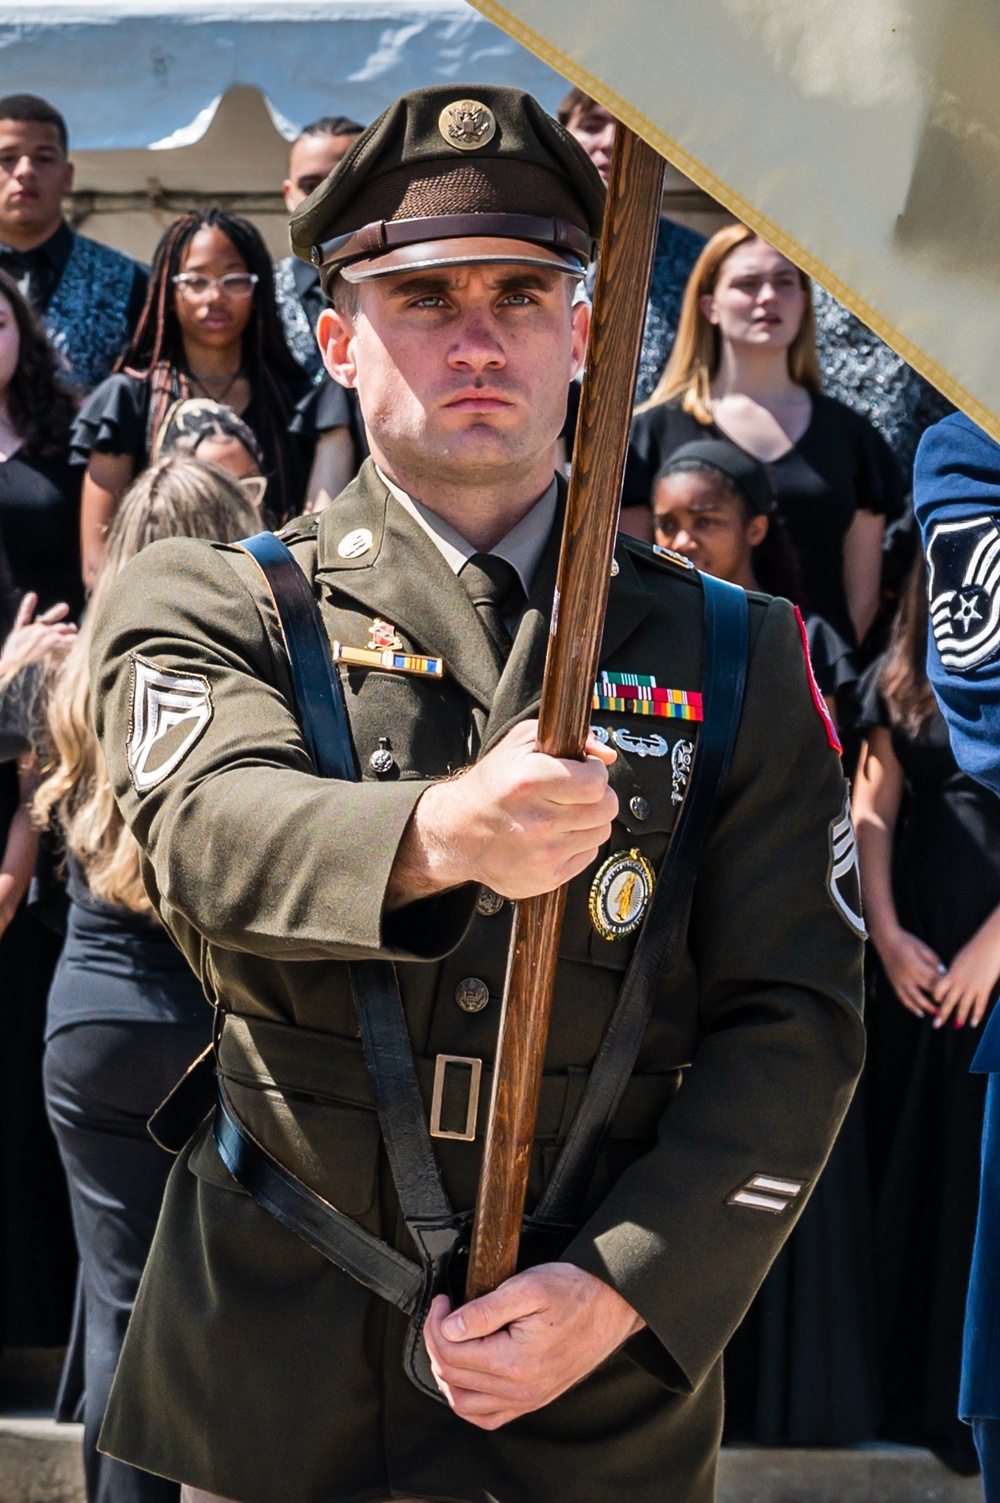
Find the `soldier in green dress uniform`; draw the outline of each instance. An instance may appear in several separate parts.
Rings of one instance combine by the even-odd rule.
[[[597,1053],[696,757],[703,660],[703,595],[695,572],[626,537],[618,540],[601,659],[605,684],[585,762],[560,762],[533,749],[565,494],[553,467],[569,384],[583,360],[589,312],[571,297],[599,233],[604,188],[584,153],[529,96],[496,86],[424,89],[391,106],[294,217],[293,247],[319,263],[331,305],[318,324],[326,369],[359,394],[373,456],[330,508],[283,533],[315,596],[340,675],[361,782],[321,780],[308,759],[276,609],[256,565],[242,552],[186,539],[153,544],[125,570],[94,634],[94,705],[118,800],[140,844],[151,900],[220,1010],[218,1065],[231,1105],[264,1150],[361,1227],[413,1257],[380,1135],[350,984],[350,962],[392,959],[442,1178],[453,1207],[474,1205],[513,900],[570,883],[528,1197],[536,1203]],[[207,1121],[179,1155],[124,1350],[101,1443],[113,1456],[239,1503],[380,1503],[391,1498],[491,1503],[605,1503],[613,1496],[701,1503],[712,1499],[722,1410],[721,1352],[816,1183],[862,1064],[860,919],[845,785],[788,603],[751,596],[748,685],[735,750],[695,885],[682,951],[658,988],[638,1062],[593,1172],[578,1226],[558,1256],[459,1310],[436,1299],[424,1335],[444,1404],[417,1389],[402,1370],[407,1318],[282,1225],[228,1172]],[[475,1064],[449,1124],[432,1089],[453,1057]],[[667,687],[655,718],[617,684]]]

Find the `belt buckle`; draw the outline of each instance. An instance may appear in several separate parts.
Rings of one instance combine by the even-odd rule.
[[[482,1060],[478,1058],[440,1054],[436,1056],[430,1118],[430,1134],[433,1138],[457,1140],[469,1142],[474,1141],[478,1116],[479,1097],[482,1068]],[[469,1067],[471,1072],[469,1083],[468,1101],[464,1131],[452,1131],[442,1128],[441,1119],[446,1072],[449,1065],[460,1065]]]

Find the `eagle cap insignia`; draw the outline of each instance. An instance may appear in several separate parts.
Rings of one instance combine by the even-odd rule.
[[[475,100],[463,99],[445,106],[439,117],[438,126],[442,138],[451,146],[462,151],[475,151],[485,146],[495,137],[497,126],[494,114],[485,104]]]

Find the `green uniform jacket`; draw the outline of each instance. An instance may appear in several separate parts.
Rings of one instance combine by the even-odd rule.
[[[115,1457],[245,1503],[376,1503],[391,1496],[484,1503],[603,1503],[626,1488],[631,1498],[709,1503],[721,1420],[721,1352],[791,1228],[827,1156],[862,1065],[861,940],[838,907],[832,841],[845,812],[845,780],[812,699],[798,628],[788,603],[752,597],[750,677],[738,743],[693,900],[687,945],[672,983],[661,990],[633,1078],[594,1176],[584,1223],[564,1256],[617,1288],[649,1324],[623,1351],[559,1401],[492,1434],[476,1429],[412,1387],[401,1370],[405,1318],[328,1263],[259,1207],[229,1176],[205,1127],[178,1157],[126,1342],[101,1443]],[[435,1143],[446,1188],[456,1209],[473,1206],[512,914],[468,887],[385,916],[382,905],[395,855],[415,803],[430,781],[466,765],[538,706],[559,538],[554,529],[504,673],[464,589],[431,541],[390,496],[371,463],[324,514],[292,526],[289,544],[317,591],[330,640],[365,647],[375,616],[393,623],[409,651],[441,654],[444,679],[351,668],[342,675],[363,783],[326,782],[313,775],[291,705],[289,671],[273,606],[254,563],[237,551],[186,539],[152,544],[124,571],[97,626],[92,662],[95,714],[117,796],[144,852],[145,878],[158,911],[226,1017],[219,1056],[234,1104],[257,1138],[344,1212],[410,1253],[380,1141],[344,964],[348,958],[393,957],[428,1108],[434,1058],[442,1053],[484,1060],[477,1141]],[[592,871],[570,885],[528,1207],[539,1193],[609,1019],[634,940],[599,938],[587,913]],[[603,645],[602,667],[655,675],[660,687],[701,688],[703,599],[696,576],[628,539],[619,541]],[[607,853],[637,848],[658,867],[679,808],[671,758],[620,753],[612,775],[622,808]],[[696,737],[693,722],[595,712],[594,723],[676,741]],[[782,1212],[729,1199],[757,1174],[803,1184]],[[489,1003],[472,1013],[455,1000],[470,977],[486,983]],[[345,538],[363,528],[372,538],[361,556],[340,557]],[[394,767],[379,777],[368,762],[383,741]]]

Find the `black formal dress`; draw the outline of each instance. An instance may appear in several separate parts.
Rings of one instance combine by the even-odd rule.
[[[62,939],[22,903],[0,940],[0,974],[3,978],[3,1044],[0,1056],[0,1347],[34,1348],[63,1346],[69,1331],[77,1259],[64,1180],[54,1142],[46,1120],[41,1080],[45,1004]],[[37,675],[29,670],[3,689],[0,699],[0,851],[5,846],[20,799],[16,757],[33,749]],[[12,528],[18,546],[15,556],[22,567],[46,554],[44,516],[66,518],[42,477],[35,495],[43,498],[35,509],[25,500],[19,523]],[[16,578],[0,542],[0,641],[11,625],[15,589],[38,588],[29,572]],[[17,457],[0,464],[0,536],[8,526],[7,488]],[[53,541],[51,557],[58,559],[64,538]],[[10,508],[16,513],[22,510],[16,499]]]
[[[843,542],[857,510],[870,510],[890,522],[903,513],[904,497],[903,476],[888,444],[871,424],[843,404],[822,394],[812,395],[813,413],[804,435],[782,457],[767,465],[779,510],[786,523],[801,563],[806,607],[829,622],[850,645],[856,640],[848,611],[843,579]],[[651,505],[653,483],[659,469],[681,445],[696,439],[728,437],[714,423],[705,425],[671,401],[638,414],[633,418],[622,505]]]
[[[74,464],[86,466],[92,452],[131,456],[137,474],[148,465],[152,438],[150,420],[151,383],[143,377],[122,372],[114,374],[96,388],[83,405],[74,424],[70,453]],[[270,425],[263,421],[264,411],[262,394],[253,391],[250,403],[240,415],[261,445],[268,482],[265,504],[272,521],[281,522],[301,511],[313,452],[308,437],[299,432],[283,432],[275,442]],[[308,378],[304,371],[294,391],[288,393],[293,406],[309,388]]]
[[[40,612],[61,600],[69,603],[74,620],[80,616],[84,602],[80,552],[80,499],[82,471],[69,463],[68,456],[46,455],[33,446],[24,446],[0,465],[0,530],[14,580],[20,591],[32,590],[38,593]]]
[[[867,1099],[876,1217],[875,1265],[886,1390],[886,1434],[892,1440],[929,1446],[958,1471],[977,1471],[971,1430],[957,1419],[964,1313],[978,1203],[981,1139],[987,1077],[968,1073],[983,1028],[933,1028],[900,1005],[870,945],[869,969]],[[897,827],[893,860],[893,894],[901,926],[931,946],[946,966],[1000,902],[1000,799],[957,769],[944,721],[937,713],[916,738],[893,726],[877,688],[880,660],[865,675],[860,728],[886,727],[905,776],[905,796]]]
[[[80,1263],[78,1313],[61,1396],[62,1414],[72,1413],[81,1382],[88,1503],[176,1503],[178,1486],[98,1453],[97,1440],[126,1327],[155,1227],[172,1159],[148,1136],[147,1119],[210,1039],[211,1014],[198,981],[160,924],[94,898],[79,867],[71,860],[69,875],[70,910],[66,941],[49,993],[44,1070],[46,1102],[68,1181]]]

